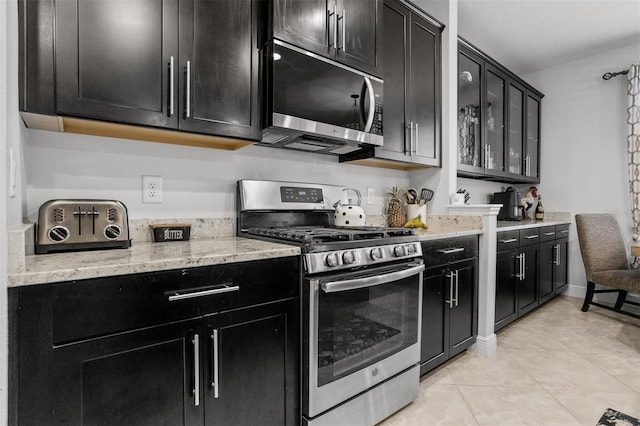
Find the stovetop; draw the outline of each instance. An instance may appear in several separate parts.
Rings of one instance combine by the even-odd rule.
[[[290,226],[292,227],[256,228],[251,228],[246,230],[247,234],[263,236],[294,242],[301,242],[307,244],[315,244],[346,241],[377,240],[383,240],[387,238],[413,235],[412,229],[396,228],[374,227],[349,227],[327,226]]]

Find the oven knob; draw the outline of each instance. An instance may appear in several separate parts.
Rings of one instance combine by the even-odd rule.
[[[61,226],[55,226],[50,228],[48,232],[48,237],[51,241],[56,242],[63,242],[69,238],[70,232],[67,227]]]
[[[347,251],[345,252],[344,252],[342,257],[344,264],[352,264],[356,261],[355,254],[353,251]]]
[[[375,261],[375,260],[379,260],[383,259],[384,255],[384,253],[381,247],[377,247],[372,249],[371,248],[370,255],[371,259]]]
[[[407,255],[407,250],[406,246],[402,245],[399,245],[394,247],[394,255],[397,257],[403,257]]]
[[[416,252],[416,248],[414,244],[411,244],[406,246],[407,248],[407,254],[410,255],[415,254]]]
[[[330,267],[334,267],[338,266],[339,262],[339,258],[337,253],[330,253],[326,255],[325,261],[326,265]]]
[[[107,239],[112,240],[114,240],[118,238],[121,234],[121,229],[119,226],[112,224],[113,225],[108,225],[104,230],[104,235]]]

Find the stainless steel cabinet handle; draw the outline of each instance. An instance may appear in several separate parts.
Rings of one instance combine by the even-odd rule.
[[[415,124],[415,136],[414,149],[414,153],[417,154],[417,146],[419,142],[419,126],[417,121]]]
[[[194,399],[194,405],[199,407],[200,401],[200,385],[199,354],[199,335],[195,334],[192,341],[194,349],[194,387],[193,391]]]
[[[327,26],[327,46],[332,48],[333,44],[331,38],[331,19],[333,15],[333,13],[331,10],[327,10],[326,24]]]
[[[569,233],[569,230],[561,230],[560,233],[565,234],[565,233]]]
[[[190,61],[187,61],[186,66],[186,109],[185,114],[186,118],[190,118],[191,114],[190,108],[191,92],[191,66]]]
[[[518,271],[516,274],[516,279],[517,277],[520,281],[524,280],[524,255],[525,254],[521,253],[516,256],[518,260]]]
[[[173,116],[174,112],[174,60],[174,56],[170,57],[169,80],[169,116]]]
[[[543,234],[546,236],[551,236],[555,235],[555,232],[547,232]]]
[[[447,255],[455,253],[462,252],[465,250],[464,247],[457,247],[459,248],[441,249],[437,250],[437,252],[443,254]]]
[[[540,236],[536,235],[528,235],[530,236],[525,236],[525,239],[536,239]]]
[[[500,240],[499,241],[499,242],[504,243],[511,243],[516,242],[519,240],[515,238],[510,238],[512,239]]]
[[[413,122],[411,121],[409,125],[408,124],[407,129],[409,129],[409,148],[407,151],[406,146],[406,141],[405,144],[405,154],[409,154],[410,155],[412,151],[413,139]]]
[[[526,253],[522,253],[522,260],[521,258],[522,266],[522,271],[521,276],[523,277],[520,279],[524,281],[526,278]]]
[[[338,49],[338,22],[339,18],[337,12],[337,11],[333,13],[334,19],[334,37],[333,44],[336,50]]]
[[[560,252],[560,244],[556,244],[554,247],[555,253],[555,258],[554,263],[556,266],[560,266],[561,265]]]
[[[239,291],[240,287],[227,284],[220,286],[216,286],[216,288],[204,290],[189,292],[185,293],[175,292],[174,291],[172,295],[168,296],[168,301],[175,301],[187,299],[207,296],[230,292]]]
[[[449,280],[449,300],[445,299],[445,303],[449,303],[449,308],[451,309],[453,308],[454,300],[454,275],[453,271],[447,271],[447,273],[445,273],[445,278],[446,276]]]
[[[342,45],[341,50],[342,48],[343,53],[347,53],[346,48],[346,14],[345,9],[342,9],[342,18],[341,16],[342,24]]]
[[[218,330],[214,329],[211,334],[212,346],[213,378],[212,379],[211,386],[213,390],[214,396],[217,399],[219,396],[219,369],[218,346]]]
[[[392,282],[418,274],[425,270],[425,266],[422,264],[386,274],[346,280],[322,283],[320,288],[326,293],[344,291],[368,287]]]
[[[455,273],[455,305],[457,308],[459,301],[459,270],[456,270]]]

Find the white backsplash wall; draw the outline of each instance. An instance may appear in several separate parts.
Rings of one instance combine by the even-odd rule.
[[[370,215],[383,214],[385,190],[396,184],[406,188],[410,182],[407,172],[342,164],[338,163],[337,157],[256,146],[230,151],[71,134],[28,130],[26,147],[27,191],[27,218],[36,220],[38,207],[48,199],[65,198],[100,198],[121,200],[127,206],[130,218],[235,217],[235,182],[240,179],[264,179],[337,184],[354,187],[362,193],[364,210]],[[158,175],[163,177],[163,204],[142,204],[142,175]],[[366,193],[368,186],[375,189],[375,201],[373,205],[366,205]]]

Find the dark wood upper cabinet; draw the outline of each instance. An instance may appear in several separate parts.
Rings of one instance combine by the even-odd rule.
[[[382,0],[273,0],[273,36],[309,51],[338,61],[344,64],[376,76],[382,76],[381,32],[382,26]]]
[[[257,6],[254,1],[189,0],[180,3],[179,62],[180,97],[178,102],[180,114],[178,126],[180,130],[253,139],[259,139],[260,116],[258,91]]]
[[[177,124],[177,114],[170,114],[171,93],[176,91],[177,85],[170,80],[172,72],[170,65],[173,57],[174,63],[174,74],[177,70],[178,39],[177,35],[178,13],[178,0],[100,1],[74,0],[61,0],[55,2],[56,102],[56,112],[63,114],[153,126],[176,128]]]
[[[386,0],[384,4],[383,43],[384,80],[385,92],[383,113],[384,145],[341,156],[340,161],[386,168],[409,170],[441,166],[441,36],[442,26],[405,2],[394,0]]]
[[[256,140],[260,138],[259,54],[258,45],[259,2],[255,0],[140,0],[136,1],[114,0],[20,0],[21,41],[21,89],[20,107],[22,111],[98,120],[105,123],[128,124],[207,135]],[[44,91],[43,82],[52,83]],[[181,135],[173,133],[176,140]]]

